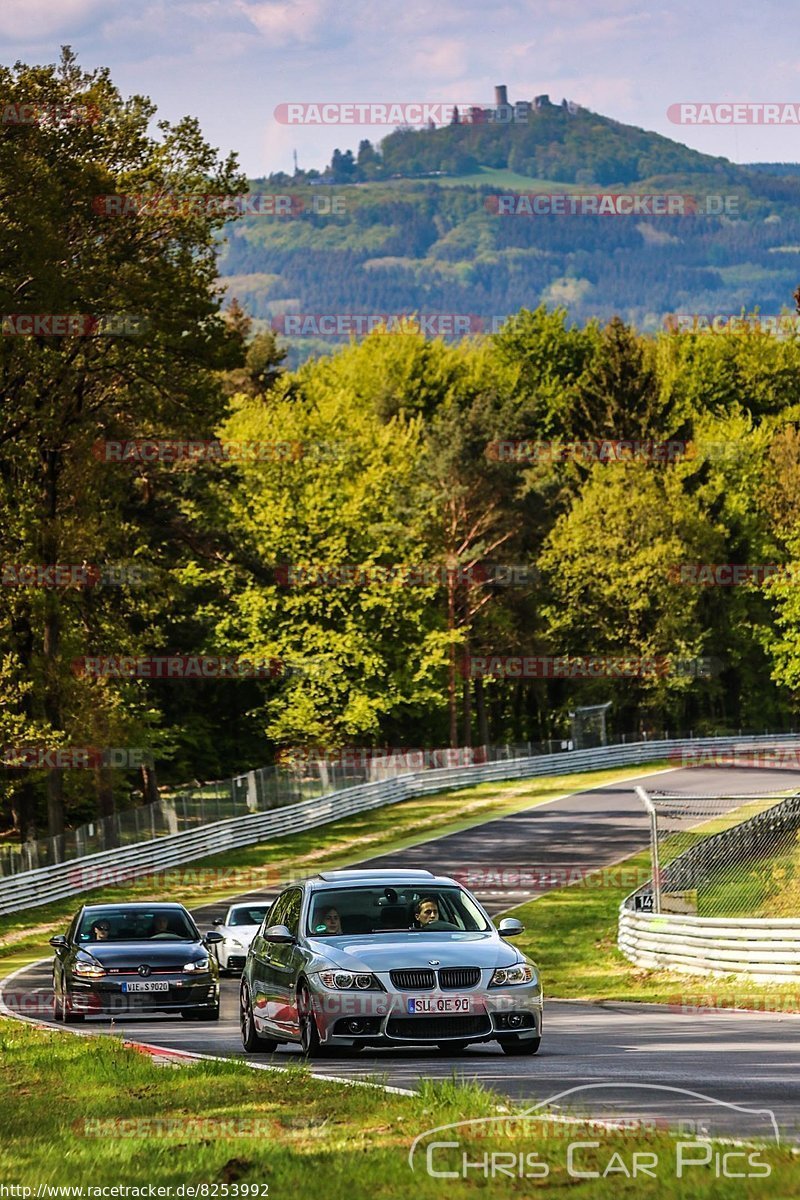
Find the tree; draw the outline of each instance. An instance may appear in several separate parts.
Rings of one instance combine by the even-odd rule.
[[[85,73],[67,48],[58,67],[0,69],[0,87],[7,103],[35,101],[44,108],[99,113],[100,120],[53,120],[0,127],[0,292],[7,336],[0,343],[0,465],[3,551],[12,561],[42,563],[110,561],[153,533],[147,494],[137,493],[137,470],[106,463],[92,451],[97,440],[170,432],[197,437],[210,432],[223,407],[214,371],[233,362],[237,345],[217,310],[215,240],[227,217],[222,207],[193,204],[196,194],[234,196],[245,187],[232,156],[220,162],[192,119],[160,124],[158,138],[147,133],[156,109],[142,96],[124,101],[105,70]],[[131,611],[129,589],[109,590],[98,599],[88,588],[44,590],[3,599],[11,608],[11,651],[32,688],[23,704],[59,738],[68,731],[77,691],[101,701],[102,689],[74,676],[68,664],[75,654],[135,646],[143,624]],[[64,772],[54,768],[47,775],[48,829],[53,835],[64,829]],[[22,336],[17,314],[39,321],[37,336]],[[127,195],[149,198],[123,206],[104,198]],[[36,205],[26,201],[33,177],[41,188]],[[69,326],[48,323],[58,315],[76,317]],[[87,646],[89,631],[101,641]]]

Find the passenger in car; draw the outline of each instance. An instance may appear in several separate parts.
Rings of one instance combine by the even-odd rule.
[[[334,907],[330,907],[322,913],[322,922],[324,925],[324,930],[317,930],[331,936],[341,935],[343,931],[339,911]]]

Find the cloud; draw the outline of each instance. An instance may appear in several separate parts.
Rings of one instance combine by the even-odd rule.
[[[468,58],[467,49],[462,39],[426,39],[420,42],[415,52],[409,60],[407,69],[416,70],[429,79],[442,80],[451,80],[465,73]]]
[[[97,15],[108,11],[110,0],[57,0],[57,4],[50,0],[2,0],[0,7],[0,36],[16,42],[40,42],[45,38],[67,32],[71,35]]]
[[[252,22],[255,26],[269,41],[271,45],[281,46],[293,43],[323,43],[327,40],[334,14],[328,0],[261,0],[235,0],[236,8]]]

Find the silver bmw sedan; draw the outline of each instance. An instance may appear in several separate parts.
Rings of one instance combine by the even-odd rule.
[[[541,1045],[542,986],[536,965],[506,941],[524,930],[519,921],[506,917],[496,928],[478,901],[454,880],[424,871],[329,871],[286,888],[274,901],[250,946],[241,981],[240,1011],[243,1046],[249,1053],[270,1053],[280,1044],[298,1043],[310,1058],[337,1047],[435,1045],[446,1050],[459,1050],[474,1042],[497,1041],[507,1055],[534,1054]]]

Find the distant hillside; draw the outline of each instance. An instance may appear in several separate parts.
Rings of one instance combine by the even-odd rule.
[[[506,169],[534,178],[545,178],[564,182],[626,185],[656,175],[685,173],[726,174],[727,160],[708,157],[664,137],[628,126],[581,108],[574,113],[553,104],[530,113],[526,122],[517,124],[461,123],[438,129],[397,130],[383,140],[380,149],[385,175],[410,177],[438,170],[450,175],[469,174],[479,166]]]
[[[800,166],[789,164],[738,165],[587,111],[548,106],[520,125],[460,124],[437,129],[394,131],[376,149],[363,141],[357,156],[334,155],[337,170],[352,162],[351,175],[370,173],[372,181],[325,185],[320,178],[273,176],[253,188],[295,195],[291,217],[249,216],[229,227],[230,242],[220,255],[220,272],[230,291],[258,318],[268,322],[290,313],[361,314],[410,312],[470,314],[486,326],[523,306],[565,304],[575,321],[619,315],[645,329],[658,329],[669,312],[734,313],[755,308],[771,314],[793,306],[792,295],[800,280]],[[530,192],[595,194],[600,191],[694,196],[696,211],[686,215],[497,215],[497,194]],[[290,362],[331,343],[292,340]]]
[[[800,176],[800,164],[796,163],[765,163],[757,163],[747,164],[747,170],[764,173],[776,176],[793,177]]]

